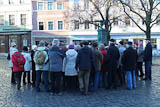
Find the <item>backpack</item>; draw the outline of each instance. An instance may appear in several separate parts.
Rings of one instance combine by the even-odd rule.
[[[19,52],[15,52],[17,53],[14,53],[15,59],[17,60],[15,60],[17,65],[20,67],[23,67],[25,64],[25,59],[23,55]]]
[[[41,65],[43,65],[45,62],[46,56],[43,51],[37,51],[36,60],[36,64]]]

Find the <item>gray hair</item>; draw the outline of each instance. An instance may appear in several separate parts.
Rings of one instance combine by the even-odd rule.
[[[52,43],[52,46],[54,46],[60,43],[59,39],[54,39]]]
[[[39,44],[39,46],[44,46],[45,44],[45,42],[44,41],[40,41]]]

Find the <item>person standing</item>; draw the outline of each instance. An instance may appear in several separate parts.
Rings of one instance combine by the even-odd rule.
[[[81,93],[85,94],[83,95],[88,95],[88,90],[89,80],[91,68],[93,64],[93,57],[92,50],[87,46],[89,45],[88,41],[84,41],[84,46],[79,50],[76,62],[76,67],[77,71],[79,69],[80,71],[78,75],[79,82],[79,86]]]
[[[126,49],[124,46],[124,45],[123,41],[120,41],[118,46],[119,48],[120,57],[119,60],[118,71],[117,69],[118,72],[118,76],[120,81],[120,85],[121,87],[124,83],[125,85],[125,72],[123,70],[122,58],[123,54]]]
[[[48,55],[46,51],[45,43],[44,41],[40,41],[39,46],[34,56],[34,61],[36,65],[35,64],[36,68],[36,86],[35,88],[38,93],[40,91],[40,87],[39,87],[40,85],[41,79],[41,75],[43,72],[43,79],[45,87],[45,91],[48,92],[49,90],[48,75],[49,64],[48,63]]]
[[[103,55],[102,55],[101,51],[98,50],[98,45],[96,42],[92,44],[92,48],[93,46],[92,51],[93,55],[94,69],[91,70],[90,77],[89,90],[93,91],[94,92],[97,90],[98,86],[99,79],[100,75],[101,67],[101,63],[103,59]],[[91,85],[93,81],[93,88]]]
[[[63,71],[65,75],[67,83],[67,89],[70,90],[75,90],[77,85],[77,77],[78,73],[76,69],[75,70],[77,56],[78,54],[74,49],[74,45],[70,44],[72,45],[69,45],[69,49],[66,53],[66,56],[63,61]]]
[[[115,40],[113,39],[112,38],[109,42],[110,45],[107,51],[107,54],[104,59],[105,60],[105,64],[107,68],[108,74],[108,85],[107,89],[113,88],[116,89],[117,87],[117,71],[119,58],[120,56],[118,48],[115,46]]]
[[[140,71],[140,73],[139,77],[143,77],[144,75],[142,65],[143,67],[143,51],[144,53],[143,49],[143,45],[141,44],[138,45],[137,53],[138,57],[137,62],[137,71]]]
[[[12,55],[16,52],[18,52],[18,50],[16,46],[16,43],[12,42],[11,44],[10,51],[9,55],[10,55],[9,67],[10,67],[12,71],[11,78],[11,83],[13,84],[17,83],[15,81],[14,75],[13,68]]]
[[[49,67],[50,72],[51,86],[51,91],[56,94],[59,95],[63,94],[61,92],[61,86],[62,76],[62,72],[63,62],[64,54],[59,48],[60,41],[58,39],[54,39],[52,43],[52,47],[53,48],[49,49],[48,53],[49,57],[49,65],[50,69]]]
[[[101,89],[102,87],[106,88],[108,84],[107,83],[107,78],[108,72],[106,72],[107,69],[104,63],[104,58],[107,54],[107,50],[105,48],[104,44],[101,44],[100,46],[100,50],[103,56],[103,60],[101,62],[101,69],[99,83],[101,85],[99,85]]]
[[[145,69],[145,76],[144,80],[149,80],[147,79],[152,80],[152,74],[151,76],[152,70],[151,72],[152,66],[152,46],[150,42],[150,39],[146,39],[146,44],[147,44],[144,51],[144,55]]]
[[[32,59],[31,61],[31,56],[29,52],[28,53],[28,49],[25,45],[23,48],[23,52],[22,53],[26,61],[24,67],[23,79],[23,83],[26,84],[26,73],[27,75],[27,80],[28,84],[32,83],[30,81],[30,72],[32,68],[31,63]]]
[[[24,65],[26,61],[23,55],[19,52],[15,52],[12,56],[11,59],[13,63],[13,69],[15,81],[17,82],[17,89],[20,90],[21,84],[21,76],[23,71],[24,73]]]
[[[135,74],[137,57],[137,53],[135,49],[133,49],[132,44],[132,42],[128,42],[126,45],[126,49],[127,48],[124,52],[123,56],[122,57],[122,62],[124,70],[126,73],[128,85],[128,89],[131,89],[136,88],[136,81]]]
[[[36,77],[36,73],[35,66],[34,57],[35,53],[37,50],[37,45],[33,45],[32,48],[31,52],[32,66],[32,84],[35,85]]]

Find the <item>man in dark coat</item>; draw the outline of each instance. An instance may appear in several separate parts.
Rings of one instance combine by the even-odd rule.
[[[87,96],[88,92],[89,78],[92,65],[93,65],[93,57],[92,50],[87,46],[89,45],[88,41],[85,41],[84,43],[84,47],[79,50],[76,62],[76,67],[77,71],[79,69],[80,71],[78,76],[79,82],[79,87],[81,92],[84,92],[85,96],[86,94]]]
[[[115,46],[115,40],[113,39],[110,40],[110,45],[107,51],[107,54],[104,59],[105,62],[104,62],[107,68],[108,74],[108,87],[106,88],[110,89],[108,88],[112,88],[116,89],[117,82],[116,84],[117,80],[117,75],[118,75],[116,71],[117,71],[118,63],[120,55],[119,52],[118,48]]]
[[[152,46],[150,42],[150,39],[146,39],[146,44],[147,44],[144,51],[144,55],[145,69],[145,76],[144,80],[148,80],[147,79],[151,80],[152,79],[151,74],[152,58]]]
[[[136,82],[135,73],[136,65],[137,53],[135,49],[133,49],[132,44],[132,42],[128,42],[128,44],[126,44],[127,49],[125,50],[123,55],[122,58],[122,62],[124,70],[126,73],[128,84],[128,89],[136,88]]]

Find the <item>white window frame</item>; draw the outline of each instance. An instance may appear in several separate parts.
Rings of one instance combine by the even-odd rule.
[[[54,9],[54,2],[50,1],[48,1],[47,4],[47,9],[50,11]],[[52,3],[52,8],[53,9],[49,10],[49,6],[48,3]]]
[[[44,31],[45,29],[45,25],[44,21],[38,21],[38,25],[37,23],[38,27],[38,31]],[[43,30],[40,30],[39,27],[39,22],[43,22]]]
[[[4,26],[5,24],[5,16],[4,15],[0,15],[1,16],[3,16],[3,25],[0,25],[0,26]]]
[[[43,11],[44,9],[44,2],[43,1],[39,1],[37,4],[37,10],[39,11]],[[42,10],[39,10],[39,3],[43,3]]]
[[[60,11],[64,9],[64,5],[63,2],[57,2],[56,5],[57,6],[56,9]],[[62,9],[58,9],[58,4],[61,3],[62,5]]]
[[[57,30],[59,31],[64,30],[64,25],[64,21],[62,20],[58,20],[57,23]],[[63,28],[61,29],[59,29],[58,24],[59,21],[62,21],[62,26]]]
[[[46,30],[50,31],[54,30],[54,21],[48,21],[47,25],[48,23],[48,29]],[[53,29],[51,30],[49,30],[49,22],[53,22]]]

